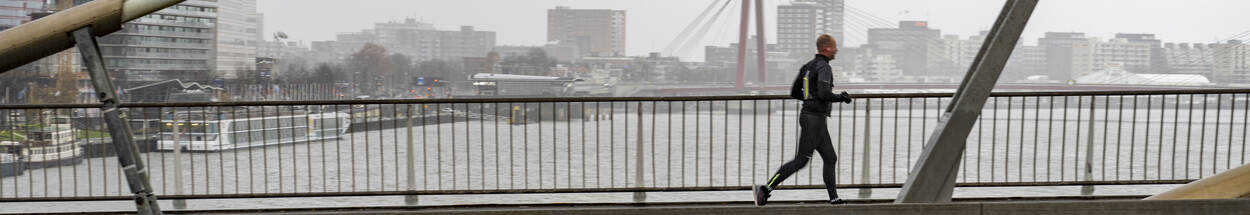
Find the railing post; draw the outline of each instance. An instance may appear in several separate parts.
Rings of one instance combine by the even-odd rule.
[[[1092,175],[1094,148],[1095,117],[1096,113],[1096,97],[1092,95],[1089,110],[1090,114],[1087,131],[1088,132],[1085,160],[1084,164],[1085,168],[1084,175],[1084,180],[1087,182],[1093,181]],[[1093,185],[1084,185],[1082,188],[1082,195],[1091,195],[1094,193],[1094,189]]]
[[[643,164],[643,149],[644,145],[643,141],[644,137],[643,126],[642,119],[643,121],[643,107],[642,102],[638,102],[637,106],[638,116],[637,132],[636,137],[636,148],[635,170],[637,171],[635,175],[635,185],[638,189],[644,187]],[[633,199],[636,203],[642,203],[646,201],[646,192],[634,192]]]
[[[175,107],[173,117],[173,133],[175,134],[173,144],[174,142],[174,159],[175,165],[174,169],[175,185],[175,195],[184,195],[184,186],[182,170],[183,165],[182,154],[183,149],[181,145],[182,139],[185,135],[185,132],[181,131],[180,128],[181,123],[178,122],[176,111],[178,110]],[[172,201],[175,209],[186,209],[186,202],[182,199],[176,199]]]
[[[871,164],[870,166],[871,146],[871,99],[866,99],[865,104],[865,118],[863,147],[862,160],[861,164],[862,168],[861,180],[861,184],[868,184],[871,177],[870,172]],[[861,188],[859,191],[859,198],[870,198],[872,194],[871,188]]]
[[[415,160],[415,155],[413,139],[413,129],[412,114],[413,110],[412,105],[406,105],[405,113],[407,130],[406,134],[407,168],[407,181],[408,191],[415,191],[416,186]],[[419,200],[417,195],[405,195],[405,205],[418,205]]]

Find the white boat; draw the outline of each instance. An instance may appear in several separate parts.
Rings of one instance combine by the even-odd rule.
[[[210,112],[207,116],[201,112],[185,112],[166,114],[161,120],[162,127],[157,145],[157,150],[168,151],[178,150],[189,151],[219,151],[271,145],[289,144],[338,138],[347,132],[350,125],[348,114],[336,112],[310,113],[298,113],[304,111],[271,110],[260,112],[271,113],[283,113],[270,115],[254,113]]]
[[[27,139],[19,141],[0,141],[0,151],[14,152],[19,158],[25,158],[25,168],[32,169],[77,164],[81,162],[84,152],[77,137],[74,134],[74,129],[70,126],[68,118],[56,118],[54,123],[43,127],[26,129],[24,132]]]

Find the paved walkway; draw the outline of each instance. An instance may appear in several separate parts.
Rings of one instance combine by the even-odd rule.
[[[748,202],[704,202],[635,204],[631,203],[569,204],[516,205],[417,206],[411,207],[363,207],[299,209],[215,210],[179,211],[167,211],[172,214],[403,214],[595,214],[697,215],[702,214],[726,215],[747,214],[937,214],[979,214],[986,215],[1009,214],[1086,214],[1105,215],[1198,214],[1243,214],[1250,209],[1250,199],[1148,201],[1138,200],[1145,196],[1099,196],[1095,197],[1050,197],[957,199],[955,203],[939,204],[893,204],[887,199],[853,201],[846,205],[832,206],[819,201],[790,201],[774,202],[765,207],[757,207]],[[132,212],[119,211],[111,214],[124,214]]]

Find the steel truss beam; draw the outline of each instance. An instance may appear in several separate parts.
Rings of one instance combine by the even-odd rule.
[[[968,136],[997,81],[1032,13],[1039,0],[1007,0],[992,29],[987,36],[978,54],[943,115],[939,119],[939,123],[914,166],[894,203],[927,203],[950,202],[962,154],[965,149]]]

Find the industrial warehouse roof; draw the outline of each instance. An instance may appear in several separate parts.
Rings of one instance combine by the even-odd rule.
[[[176,102],[212,101],[212,92],[224,90],[222,88],[205,85],[194,82],[183,82],[177,79],[168,80],[122,90],[123,99],[129,102]]]
[[[1193,86],[1212,85],[1209,79],[1203,75],[1187,74],[1140,74],[1119,70],[1112,69],[1093,73],[1076,79],[1076,84],[1096,84],[1119,85],[1159,85],[1182,86]]]
[[[580,80],[569,77],[538,76],[524,75],[502,74],[484,73],[476,73],[469,78],[472,80],[508,80],[531,81],[580,81]]]
[[[223,90],[222,88],[205,85],[200,84],[196,82],[191,82],[185,83],[178,79],[169,79],[171,80],[162,81],[144,85],[122,90],[125,91],[133,91],[156,86],[164,85],[168,85],[173,86],[179,88],[183,90]],[[175,83],[177,85],[171,85]]]

